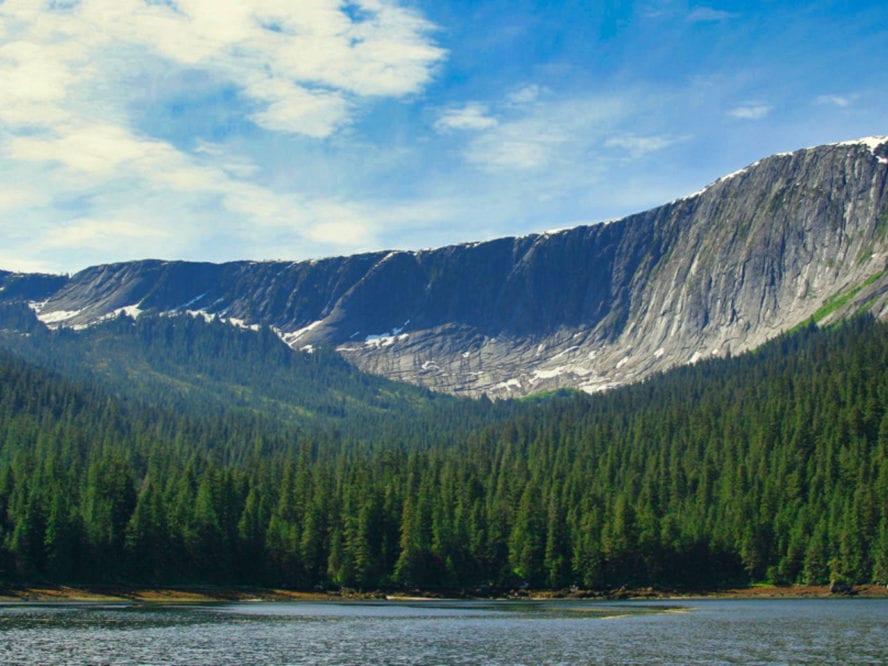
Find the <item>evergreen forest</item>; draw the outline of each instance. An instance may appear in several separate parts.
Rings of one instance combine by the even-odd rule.
[[[254,585],[296,588],[475,589],[485,586],[610,589],[626,586],[710,588],[755,583],[888,582],[888,327],[868,317],[821,329],[811,324],[740,357],[705,360],[602,395],[561,392],[518,401],[461,400],[361,375],[329,351],[291,352],[269,331],[244,331],[205,322],[123,317],[85,332],[37,330],[23,313],[16,332],[7,313],[0,363],[0,582],[159,585]]]

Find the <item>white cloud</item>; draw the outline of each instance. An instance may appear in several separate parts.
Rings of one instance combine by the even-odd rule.
[[[181,0],[174,4],[158,3],[147,4],[139,0],[84,0],[67,8],[54,9],[34,0],[6,0],[0,7],[0,23],[6,42],[0,49],[0,71],[4,84],[0,97],[0,119],[14,124],[54,123],[71,114],[70,97],[102,73],[89,63],[160,57],[182,67],[199,67],[235,84],[262,107],[254,115],[256,122],[268,129],[325,138],[348,121],[348,96],[401,96],[416,92],[431,78],[433,68],[445,53],[428,40],[432,26],[409,10],[388,2],[365,0],[356,3],[367,16],[363,21],[350,18],[337,0],[303,0],[297,4],[280,0]]]
[[[15,182],[15,190],[0,194],[3,238],[34,258],[29,265],[44,268],[73,255],[79,263],[142,256],[162,256],[212,245],[265,256],[293,252],[317,252],[319,247],[366,247],[384,222],[386,206],[362,205],[316,196],[287,193],[258,182],[263,175],[255,162],[236,153],[236,146],[198,142],[184,148],[135,128],[133,110],[145,98],[185,91],[186,74],[195,72],[237,93],[237,103],[226,110],[253,121],[260,129],[312,139],[324,139],[350,124],[365,102],[382,96],[401,97],[421,91],[446,53],[431,40],[432,25],[396,0],[358,0],[347,7],[339,0],[178,0],[174,3],[133,0],[83,0],[64,6],[39,0],[0,0],[0,171]],[[149,89],[159,80],[162,90]]]
[[[20,187],[15,189],[0,189],[0,213],[14,210],[35,204],[42,199],[38,191],[30,187]]]
[[[615,98],[579,98],[545,103],[540,101],[514,110],[511,118],[481,132],[469,144],[464,154],[469,163],[489,171],[525,171],[544,168],[562,160],[568,152],[573,154],[606,135],[612,125],[624,112],[623,100]]]
[[[0,80],[4,81],[0,89],[0,123],[29,127],[49,124],[65,120],[71,112],[64,107],[69,88],[84,82],[91,73],[90,68],[81,62],[87,55],[81,44],[68,42],[58,43],[37,38],[32,41],[11,41],[0,45]],[[3,17],[2,12],[4,5],[0,5],[0,22]]]
[[[736,119],[749,120],[758,120],[763,118],[769,114],[772,108],[770,105],[757,103],[748,103],[740,106],[728,111],[728,115]]]
[[[697,7],[688,15],[687,20],[691,22],[718,22],[728,20],[739,17],[737,13],[720,10],[708,7]]]
[[[477,130],[490,128],[499,124],[495,118],[489,115],[488,106],[475,102],[470,102],[459,108],[454,108],[444,111],[434,126],[439,132],[451,130]]]
[[[10,252],[0,250],[0,265],[5,270],[16,272],[29,273],[59,273],[58,268],[52,263],[41,260],[30,259],[22,256],[20,252]]]
[[[843,96],[831,94],[826,95],[821,95],[816,98],[815,103],[819,105],[831,105],[844,108],[852,104],[858,96],[857,95],[847,96]]]
[[[534,102],[540,97],[543,92],[543,88],[535,84],[531,84],[522,87],[514,91],[508,95],[507,99],[510,103],[520,105]]]
[[[22,136],[11,139],[8,145],[8,153],[13,159],[34,162],[54,162],[62,164],[72,171],[91,174],[102,174],[119,173],[120,168],[135,167],[146,173],[157,167],[169,167],[171,162],[180,161],[180,154],[166,143],[152,140],[139,140],[123,127],[105,124],[69,127],[64,125],[58,129],[58,134],[54,136]]]
[[[161,240],[165,235],[162,230],[154,226],[134,222],[108,219],[79,219],[58,229],[42,241],[45,247],[50,248],[88,245],[93,249],[103,249],[118,250],[124,247],[132,248],[134,243],[143,244]]]
[[[560,145],[567,141],[568,135],[560,128],[541,123],[535,120],[523,120],[505,124],[493,132],[488,133],[475,140],[467,150],[466,157],[469,162],[490,170],[526,170],[540,168],[548,164]]]
[[[338,246],[351,247],[357,247],[369,245],[370,238],[372,231],[364,221],[358,220],[336,220],[338,221],[322,222],[309,228],[306,235],[313,240]]]
[[[266,77],[249,82],[245,89],[250,96],[265,103],[266,108],[252,115],[252,119],[263,128],[275,131],[305,135],[315,138],[324,138],[331,134],[338,128],[346,124],[350,116],[347,102],[341,93],[320,90],[312,91],[284,80]]]
[[[639,136],[630,133],[614,136],[607,139],[603,144],[607,147],[625,149],[634,159],[656,151],[663,149],[683,140],[684,139],[665,136]]]

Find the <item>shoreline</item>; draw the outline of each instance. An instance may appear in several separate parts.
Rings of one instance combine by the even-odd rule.
[[[0,603],[29,603],[78,602],[109,603],[129,602],[142,603],[232,603],[322,601],[385,601],[396,602],[468,600],[588,600],[593,601],[654,600],[743,599],[787,599],[888,598],[888,587],[879,585],[856,585],[850,593],[830,593],[830,586],[783,586],[761,585],[748,587],[711,590],[685,590],[623,589],[607,591],[577,590],[514,590],[490,595],[460,591],[433,591],[411,590],[406,592],[341,590],[337,591],[310,592],[269,588],[196,586],[192,587],[148,587],[117,585],[83,586],[51,585],[13,586],[0,585]]]

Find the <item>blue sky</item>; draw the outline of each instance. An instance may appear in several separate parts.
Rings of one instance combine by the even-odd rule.
[[[570,2],[415,0],[0,0],[0,269],[73,272],[92,264],[149,257],[194,260],[277,259],[298,260],[387,248],[415,249],[592,223],[637,212],[683,196],[768,154],[888,132],[888,6],[883,2]]]

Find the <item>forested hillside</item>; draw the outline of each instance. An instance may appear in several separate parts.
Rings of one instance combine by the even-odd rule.
[[[481,427],[440,433],[392,429],[392,436],[363,442],[323,429],[306,430],[241,411],[204,418],[128,398],[113,398],[105,389],[70,381],[5,354],[0,364],[0,581],[264,584],[309,588],[317,585],[457,587],[500,585],[615,587],[622,585],[707,586],[755,581],[824,583],[836,579],[888,582],[888,327],[865,318],[828,329],[805,328],[739,358],[707,361],[599,396],[572,395],[522,404],[510,417]],[[468,420],[482,403],[464,403]]]
[[[483,426],[494,420],[508,417],[514,410],[509,403],[500,402],[495,410],[489,409],[490,403],[471,402],[361,372],[328,347],[320,347],[311,352],[291,350],[267,326],[251,330],[187,315],[168,316],[144,315],[135,320],[122,315],[81,330],[46,328],[25,304],[0,304],[0,344],[35,365],[54,371],[71,380],[101,386],[119,398],[144,401],[166,409],[203,417],[241,412],[250,417],[265,416],[273,423],[285,423],[305,429],[334,428],[344,437],[363,440],[395,436],[392,429],[460,430]]]

